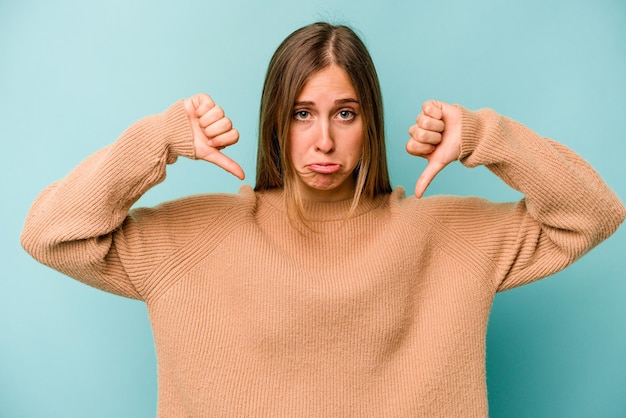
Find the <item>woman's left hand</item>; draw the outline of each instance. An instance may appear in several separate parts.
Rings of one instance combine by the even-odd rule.
[[[406,145],[406,149],[409,154],[422,157],[428,160],[428,164],[417,181],[415,189],[416,197],[421,198],[426,189],[437,174],[446,166],[459,158],[461,149],[461,135],[462,115],[460,109],[452,105],[433,100],[422,103],[422,112],[416,117],[416,124],[409,128],[410,138]]]

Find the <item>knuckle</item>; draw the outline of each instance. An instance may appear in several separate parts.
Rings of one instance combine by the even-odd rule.
[[[213,107],[215,104],[211,97],[207,94],[202,94],[201,97],[210,107]]]
[[[226,117],[222,120],[224,120],[223,125],[225,130],[231,130],[233,126],[231,121],[230,118]]]
[[[409,154],[414,155],[416,156],[420,154],[419,152],[418,145],[415,141],[411,140],[409,140],[406,145],[406,150]]]

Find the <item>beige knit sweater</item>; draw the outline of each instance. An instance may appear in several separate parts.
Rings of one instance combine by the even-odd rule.
[[[146,302],[152,324],[158,359],[158,409],[160,417],[486,417],[485,338],[488,316],[495,293],[539,279],[566,267],[616,230],[626,214],[623,206],[595,172],[572,151],[488,110],[472,112],[463,109],[462,163],[470,167],[483,164],[527,197],[518,203],[493,203],[477,198],[437,197],[420,199],[406,198],[400,189],[374,200],[363,201],[354,217],[343,221],[350,202],[307,204],[305,212],[317,232],[303,235],[293,230],[287,219],[281,190],[259,193],[244,185],[237,195],[200,195],[169,202],[152,209],[129,209],[144,192],[164,179],[166,166],[180,156],[193,157],[192,134],[181,102],[161,114],[143,119],[129,128],[117,142],[88,158],[65,178],[42,191],[29,213],[22,237],[23,247],[38,260],[94,287]]]

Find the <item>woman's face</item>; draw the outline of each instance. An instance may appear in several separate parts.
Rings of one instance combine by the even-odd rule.
[[[293,117],[289,131],[289,156],[296,173],[297,181],[304,200],[313,201],[337,201],[351,198],[354,194],[355,182],[352,174],[361,157],[363,142],[363,124],[360,107],[355,90],[345,70],[337,66],[332,65],[310,76],[297,97],[293,110]]]

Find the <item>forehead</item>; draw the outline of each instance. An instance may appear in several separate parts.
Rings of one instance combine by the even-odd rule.
[[[356,99],[356,92],[348,73],[342,68],[336,65],[332,65],[310,75],[297,97],[297,101],[314,101],[315,98],[322,99],[320,98],[328,97],[334,100],[338,98],[352,98]]]

